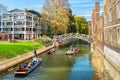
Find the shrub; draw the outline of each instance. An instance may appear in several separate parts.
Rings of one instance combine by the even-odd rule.
[[[52,39],[47,36],[43,36],[37,39],[35,39],[35,41],[40,43],[41,44],[45,45],[51,43],[52,43]]]

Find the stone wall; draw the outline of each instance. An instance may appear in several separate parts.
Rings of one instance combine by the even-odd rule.
[[[60,46],[73,42],[75,39],[65,39],[67,40],[63,40],[61,41],[56,43],[56,46]],[[76,40],[77,40],[78,39],[76,39]]]
[[[105,58],[109,60],[120,72],[120,53],[117,52],[113,50],[106,46],[104,46],[104,52]]]

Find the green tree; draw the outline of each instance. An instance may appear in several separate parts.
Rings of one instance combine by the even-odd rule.
[[[87,20],[83,17],[77,16],[75,16],[75,22],[77,30],[77,33],[88,34],[88,24]]]
[[[43,6],[42,13],[45,17],[43,18],[48,17],[45,19],[45,23],[46,21],[49,26],[50,26],[52,33],[56,35],[57,34],[59,34],[66,33],[68,28],[69,20],[69,13],[70,15],[68,8],[69,10],[69,5],[68,0],[46,0],[46,2]]]
[[[75,21],[74,15],[73,15],[71,10],[69,8],[69,14],[70,12],[69,18],[68,31],[66,32],[71,33],[76,33],[77,31]]]

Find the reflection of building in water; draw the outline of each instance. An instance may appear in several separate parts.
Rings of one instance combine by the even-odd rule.
[[[96,50],[93,54],[92,52],[91,61],[92,59],[92,64],[94,68],[94,74],[95,80],[103,80],[103,75],[104,77],[103,73],[104,69],[104,58],[99,51]]]
[[[104,73],[105,79],[103,80],[120,80],[120,72],[111,64],[105,59],[104,60],[104,69],[105,67],[104,71],[105,69]]]
[[[100,52],[96,50],[94,53],[92,53],[91,59],[93,67],[94,67],[94,74],[95,80],[119,80],[120,78],[120,73],[110,62],[105,59],[103,55],[102,56]]]

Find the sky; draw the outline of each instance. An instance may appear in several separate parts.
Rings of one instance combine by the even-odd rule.
[[[70,6],[70,7],[72,10],[72,12],[74,15],[83,16],[88,20],[91,20],[92,9],[93,10],[95,6],[95,2],[100,2],[100,8],[101,12],[100,10],[101,14],[103,11],[103,0],[69,0]],[[28,8],[29,9],[33,9],[39,12],[41,12],[42,8],[42,6],[45,2],[45,0],[0,0],[0,4],[2,4],[8,7],[8,10],[11,10],[16,8],[21,9]]]

